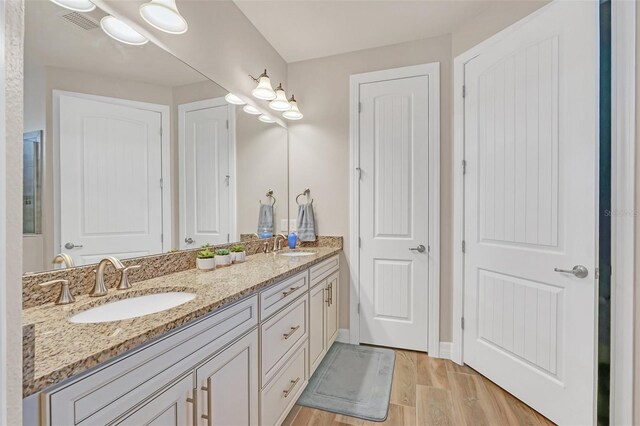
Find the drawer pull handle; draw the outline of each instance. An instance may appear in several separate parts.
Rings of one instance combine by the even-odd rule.
[[[207,382],[206,386],[201,386],[201,390],[207,393],[206,397],[207,405],[207,414],[202,414],[201,417],[202,419],[207,420],[207,424],[210,425],[212,424],[212,400],[210,392],[211,386],[211,379],[210,376],[207,380]]]
[[[283,297],[286,297],[297,290],[300,287],[291,287],[290,290],[283,292]]]
[[[187,403],[189,403],[193,404],[193,412],[192,410],[193,419],[196,419],[198,410],[197,407],[197,396],[196,398],[197,392],[197,388],[193,388],[193,397],[187,397],[186,399]]]
[[[292,327],[291,326],[291,331],[287,333],[283,334],[284,339],[286,340],[290,338],[300,327],[299,324],[298,326]]]
[[[293,380],[289,383],[291,383],[290,387],[286,390],[283,391],[284,397],[285,398],[287,398],[292,391],[300,380],[299,376],[296,380]]]

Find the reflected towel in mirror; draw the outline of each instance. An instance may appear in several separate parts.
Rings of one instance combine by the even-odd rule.
[[[258,224],[257,232],[260,237],[263,238],[263,234],[269,234],[269,237],[273,236],[274,230],[274,215],[273,206],[269,204],[260,204]]]

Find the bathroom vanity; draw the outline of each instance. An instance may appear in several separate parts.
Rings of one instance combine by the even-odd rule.
[[[131,295],[166,289],[196,292],[194,300],[166,311],[113,323],[71,324],[66,320],[70,315],[95,303],[89,299],[77,300],[76,307],[66,308],[50,304],[25,311],[25,319],[42,320],[36,324],[34,382],[25,384],[25,418],[32,424],[48,425],[145,424],[178,425],[278,425],[282,422],[306,386],[311,375],[338,335],[339,248],[320,248],[313,248],[313,255],[288,257],[281,254],[260,254],[247,257],[248,262],[211,272],[189,270],[133,284]],[[86,349],[75,351],[74,346]]]

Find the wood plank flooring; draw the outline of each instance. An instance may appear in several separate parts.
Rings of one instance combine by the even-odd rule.
[[[398,426],[475,425],[518,425],[547,426],[553,423],[472,369],[466,366],[460,366],[448,360],[431,358],[424,353],[400,350],[396,350],[396,358],[388,419],[382,423],[371,422],[296,405],[283,423],[284,426],[328,425],[337,426],[366,426],[389,425]]]

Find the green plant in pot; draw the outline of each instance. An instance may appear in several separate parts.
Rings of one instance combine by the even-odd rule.
[[[245,261],[246,259],[246,255],[244,247],[240,245],[235,245],[231,247],[231,249],[232,259],[233,263],[241,263]]]
[[[216,268],[215,252],[207,245],[203,245],[201,250],[197,252],[196,259],[197,268],[201,270],[211,270]]]
[[[230,265],[232,261],[230,251],[227,249],[220,249],[216,250],[216,266],[228,266]]]

